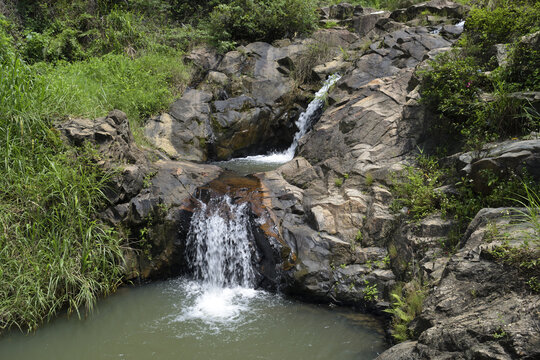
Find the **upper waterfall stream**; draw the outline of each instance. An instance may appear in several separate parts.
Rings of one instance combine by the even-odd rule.
[[[308,105],[305,111],[299,117],[295,124],[298,129],[290,146],[285,150],[281,152],[274,152],[264,155],[256,155],[232,159],[227,161],[217,162],[216,164],[228,169],[244,175],[260,171],[266,171],[271,170],[293,159],[300,140],[309,131],[320,116],[325,103],[325,99],[330,89],[341,77],[338,73],[328,77],[319,91],[315,94],[314,98]]]

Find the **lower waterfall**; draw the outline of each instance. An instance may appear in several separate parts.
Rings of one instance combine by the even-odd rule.
[[[208,323],[233,323],[240,319],[241,312],[247,309],[250,301],[257,297],[268,296],[267,292],[254,290],[255,276],[251,259],[254,251],[246,203],[235,204],[228,195],[214,196],[207,204],[200,202],[200,206],[193,214],[186,244],[187,260],[192,272],[194,279],[186,284],[185,289],[191,296],[192,303],[175,319],[179,321],[198,319]]]

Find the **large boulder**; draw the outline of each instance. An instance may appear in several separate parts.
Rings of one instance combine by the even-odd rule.
[[[430,294],[424,302],[424,308],[419,317],[412,322],[410,327],[417,340],[392,348],[377,358],[381,360],[398,359],[488,359],[534,359],[540,357],[540,336],[537,328],[540,310],[540,298],[531,290],[530,283],[531,276],[538,276],[538,266],[527,269],[520,262],[538,258],[540,251],[538,244],[529,241],[539,235],[531,232],[531,225],[518,220],[520,212],[508,209],[484,209],[480,211],[470,225],[462,242],[460,250],[451,258],[438,285],[431,290]],[[509,261],[512,251],[520,252],[520,260],[516,262]],[[403,351],[400,355],[397,350]]]
[[[522,174],[524,172],[533,177],[536,181],[540,181],[540,140],[534,139],[532,140],[512,140],[486,145],[482,149],[452,156],[451,160],[456,161],[458,169],[472,179],[476,191],[481,192],[485,192],[489,191],[488,180],[485,173],[486,170],[491,171],[493,175],[500,176],[508,176],[512,173]]]
[[[391,18],[401,22],[409,21],[423,14],[430,13],[428,14],[458,19],[463,19],[467,14],[469,9],[467,6],[447,0],[433,0],[431,1],[413,5],[406,8],[393,11],[390,16]]]
[[[210,103],[213,97],[211,93],[190,89],[185,92],[182,97],[173,103],[170,108],[169,112],[148,120],[144,130],[145,135],[150,142],[163,151],[172,159],[178,159],[196,161],[205,161],[208,156],[206,149],[206,143],[212,132],[210,117],[211,108]]]

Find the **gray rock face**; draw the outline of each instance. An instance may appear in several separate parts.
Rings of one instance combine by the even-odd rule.
[[[145,136],[156,146],[162,150],[170,157],[174,159],[181,159],[195,161],[205,161],[207,158],[207,153],[204,148],[207,139],[212,132],[210,121],[210,103],[213,94],[206,92],[192,89],[185,92],[182,97],[171,105],[169,112],[161,115],[148,121],[144,130]]]
[[[293,93],[294,86],[289,74],[293,66],[292,58],[302,51],[305,47],[302,43],[296,43],[278,48],[266,43],[256,42],[227,53],[220,60],[206,49],[197,49],[187,57],[194,62],[200,62],[202,80],[196,89],[189,89],[170,108],[168,112],[149,120],[145,127],[145,134],[151,143],[162,150],[171,158],[195,161],[205,161],[209,159],[225,159],[287,147],[295,132],[294,122],[299,114]]]
[[[534,359],[540,357],[540,336],[537,327],[539,322],[540,298],[532,292],[526,283],[529,278],[518,266],[506,265],[498,261],[491,255],[490,250],[507,240],[511,247],[520,248],[531,235],[529,225],[512,222],[512,209],[482,209],[471,223],[463,240],[461,249],[449,260],[439,285],[434,288],[424,303],[424,309],[421,315],[412,323],[411,327],[418,337],[418,341],[401,344],[382,354],[378,359],[467,359],[489,358],[494,359]],[[497,238],[492,235],[494,227],[508,235],[506,239]],[[533,244],[531,251],[538,253],[540,249]]]
[[[514,140],[488,145],[481,150],[456,155],[458,168],[464,173],[468,175],[474,182],[476,190],[480,192],[486,191],[486,182],[482,170],[491,170],[494,174],[501,175],[508,174],[512,172],[520,173],[524,170],[536,180],[540,182],[540,139],[532,140],[514,141]]]
[[[398,218],[390,209],[393,197],[387,187],[391,174],[400,169],[423,135],[425,111],[417,102],[416,80],[413,76],[414,68],[435,51],[449,48],[452,42],[430,32],[424,27],[408,27],[399,23],[394,29],[388,21],[388,14],[377,14],[378,21],[385,20],[391,30],[377,29],[386,32],[350,65],[345,65],[346,61],[331,61],[314,69],[324,74],[325,69],[343,67],[347,70],[330,97],[334,103],[326,111],[310,133],[301,139],[297,157],[274,172],[258,175],[267,188],[276,217],[283,219],[280,229],[284,239],[298,257],[285,278],[285,289],[306,298],[376,308],[387,306],[380,301],[386,298],[396,279],[391,269],[387,247],[388,241],[401,231],[411,246],[402,250],[407,261],[430,244],[438,244],[449,224],[439,219],[432,219],[423,224],[420,231],[400,230]],[[431,257],[421,264],[433,279],[440,279],[445,263]],[[351,39],[350,48],[356,48],[363,41]]]
[[[468,7],[463,5],[446,0],[433,0],[428,2],[418,4],[410,6],[404,9],[395,10],[390,16],[393,19],[403,22],[411,20],[426,11],[431,14],[459,19],[463,19],[468,11]]]
[[[73,119],[57,125],[58,128],[70,144],[76,146],[81,146],[86,142],[93,144],[97,147],[101,159],[98,164],[106,171],[122,168],[118,175],[112,178],[108,188],[104,190],[110,202],[114,204],[125,201],[136,194],[142,189],[144,177],[149,170],[148,163],[144,154],[135,144],[126,114],[118,110],[113,110],[105,117],[94,119]]]
[[[136,279],[161,278],[179,273],[184,265],[183,256],[183,233],[178,230],[189,225],[189,212],[186,207],[196,189],[218,177],[222,170],[218,167],[210,165],[199,165],[193,163],[161,160],[154,162],[149,161],[143,151],[135,144],[126,115],[118,110],[114,110],[105,117],[96,119],[73,119],[58,125],[58,128],[72,145],[80,146],[87,142],[94,144],[102,160],[97,164],[107,171],[115,171],[118,175],[114,176],[105,192],[112,206],[100,214],[103,221],[118,226],[129,232],[128,243],[129,248],[125,250],[126,262],[125,275],[127,280]],[[193,113],[200,113],[204,105],[189,110]],[[187,119],[191,115],[172,112]],[[205,100],[203,95],[196,94],[197,98]]]

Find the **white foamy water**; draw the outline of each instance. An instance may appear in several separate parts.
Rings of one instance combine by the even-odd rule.
[[[199,209],[194,212],[191,222],[187,240],[188,260],[196,280],[185,285],[184,289],[190,299],[190,303],[174,321],[199,320],[209,323],[233,323],[240,320],[242,312],[248,311],[251,299],[257,297],[258,291],[253,289],[255,276],[251,261],[251,255],[252,249],[250,241],[252,236],[247,211],[247,204],[235,204],[229,196],[211,199],[208,204],[201,203]]]
[[[289,147],[289,148],[281,152],[274,152],[264,155],[257,155],[240,158],[236,158],[228,161],[221,162],[222,164],[249,165],[254,163],[263,164],[283,164],[293,159],[300,139],[309,131],[324,105],[325,97],[329,90],[341,77],[339,74],[335,74],[328,77],[319,91],[315,94],[315,98],[309,103],[307,109],[299,117],[295,124],[299,130],[295,135],[293,141]]]
[[[188,298],[188,306],[183,309],[181,313],[172,320],[175,321],[200,321],[208,325],[232,327],[236,324],[245,322],[245,315],[250,309],[254,300],[263,297],[268,296],[267,292],[244,287],[221,287],[204,285],[198,282],[191,281],[182,285]],[[219,327],[214,329],[219,330]]]

